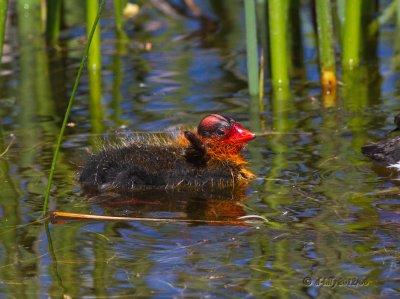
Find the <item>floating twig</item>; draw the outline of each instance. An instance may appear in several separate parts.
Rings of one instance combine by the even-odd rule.
[[[240,220],[212,220],[190,219],[162,218],[135,217],[114,216],[94,215],[90,214],[74,213],[59,211],[51,211],[50,214],[50,218],[52,222],[57,222],[57,220],[72,220],[95,221],[138,221],[155,222],[159,223],[163,222],[172,223],[196,223],[213,224],[236,225],[245,225],[246,223]]]

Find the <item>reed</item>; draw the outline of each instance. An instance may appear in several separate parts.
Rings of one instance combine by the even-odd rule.
[[[257,29],[256,22],[256,9],[254,0],[244,0],[245,8],[245,16],[246,38],[247,60],[248,86],[250,95],[255,96],[259,94],[259,79],[258,58]]]
[[[259,104],[263,105],[264,92],[265,90],[264,86],[266,74],[266,70],[265,63],[269,57],[268,48],[268,37],[267,22],[268,24],[267,17],[267,5],[266,0],[257,0],[256,5],[256,9],[258,36],[260,43],[261,47],[259,57],[259,95],[258,93],[259,100]]]
[[[8,5],[8,0],[0,0],[0,61],[1,59],[3,50],[3,46],[5,37],[5,31]]]
[[[331,93],[331,90],[336,88],[337,81],[336,78],[335,55],[334,50],[333,27],[332,12],[331,2],[324,0],[316,0],[316,9],[317,23],[318,33],[319,59],[321,78],[321,82],[324,93]]]
[[[115,24],[117,33],[117,37],[119,37],[123,36],[123,9],[126,2],[125,0],[115,0],[113,1],[114,7],[114,12]]]
[[[100,26],[97,26],[93,35],[91,43],[91,47],[89,48],[88,59],[88,63],[89,75],[91,70],[101,70],[101,45],[100,30]],[[91,26],[95,21],[97,17],[99,9],[99,5],[98,0],[87,0],[86,5],[87,36],[89,36],[91,32]]]
[[[36,68],[37,63],[35,55],[37,51],[42,45],[39,39],[32,40],[32,36],[40,36],[41,32],[40,0],[25,0],[23,1],[18,1],[16,6],[17,12],[17,39],[20,46],[19,50],[18,73],[18,94],[21,108],[17,119],[20,132],[20,143],[23,148],[29,148],[35,145],[40,138],[37,130],[32,130],[32,120],[36,116],[37,106],[36,86],[34,79],[37,77]],[[35,160],[35,155],[34,151],[25,151],[19,157],[19,162],[22,167],[27,167],[33,164]]]
[[[60,31],[61,20],[62,0],[47,0],[46,29],[46,38],[49,45],[54,46],[58,43],[59,39]]]
[[[101,100],[102,96],[101,67],[102,62],[101,59],[101,46],[100,25],[95,30],[91,46],[89,50],[88,63],[89,85],[90,113],[90,117],[92,132],[94,134],[100,134],[103,130],[103,112]],[[87,12],[86,16],[87,20],[87,33],[89,36],[91,25],[95,20],[98,13],[98,0],[89,0],[86,2],[87,6]]]
[[[82,57],[72,91],[69,99],[68,104],[60,131],[57,140],[54,152],[46,189],[44,199],[42,214],[43,218],[47,214],[48,210],[49,200],[50,193],[53,179],[57,161],[63,137],[68,120],[76,95],[80,79],[89,54],[90,45],[91,45],[97,25],[99,21],[104,4],[105,0],[101,0],[97,14],[95,18],[89,34],[87,43],[85,47],[84,54]]]
[[[352,69],[356,67],[360,64],[361,48],[361,28],[362,6],[362,0],[353,0],[349,1],[346,1],[345,12],[345,17],[343,29],[342,50],[343,48],[342,63],[344,69]]]
[[[287,41],[288,29],[287,22],[288,24],[288,16],[289,0],[268,0],[269,24],[270,48],[271,79],[272,83],[274,89],[285,89],[289,84],[288,64],[289,60],[288,56],[289,50]]]
[[[300,0],[290,0],[288,6],[288,26],[287,24],[288,31],[287,35],[288,47],[288,67],[289,77],[296,77],[296,79],[305,78],[304,58],[303,43],[302,27],[303,27],[301,20],[301,5]]]
[[[265,61],[268,61],[269,54],[268,39],[269,39],[268,32],[268,25],[267,4],[267,0],[257,0],[256,5],[257,27],[259,43],[261,48],[260,51],[260,60],[263,56]],[[260,61],[260,65],[261,65],[261,61]]]

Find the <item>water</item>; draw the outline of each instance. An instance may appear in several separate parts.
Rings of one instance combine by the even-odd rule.
[[[41,212],[44,190],[52,156],[52,147],[62,119],[81,54],[81,40],[84,29],[79,11],[66,15],[72,29],[63,33],[66,42],[58,53],[45,50],[34,26],[11,26],[1,73],[0,106],[2,152],[11,141],[11,148],[1,157],[0,292],[0,297],[132,297],[295,297],[399,297],[400,261],[399,256],[400,200],[397,175],[375,166],[360,154],[360,147],[367,142],[381,138],[391,129],[393,116],[398,112],[400,96],[394,28],[390,24],[382,28],[375,57],[354,76],[342,76],[337,102],[331,107],[324,106],[318,85],[318,69],[314,36],[310,32],[304,41],[304,68],[297,72],[290,94],[266,94],[264,111],[258,110],[246,93],[245,56],[240,2],[219,2],[223,7],[202,4],[202,9],[219,27],[202,27],[198,21],[187,18],[173,19],[147,7],[137,22],[128,24],[129,39],[126,44],[118,43],[114,33],[111,6],[102,22],[103,55],[102,86],[94,88],[101,93],[103,105],[90,100],[88,78],[84,76],[72,114],[59,161],[52,194],[51,209],[72,212],[148,217],[214,220],[233,220],[242,215],[260,215],[269,219],[269,223],[212,225],[202,224],[136,222],[64,222],[46,225],[36,222]],[[190,196],[180,198],[121,204],[91,202],[81,195],[76,176],[87,149],[92,147],[101,134],[110,134],[123,125],[137,131],[160,131],[181,126],[195,126],[201,117],[211,111],[230,114],[254,131],[272,130],[281,133],[259,138],[249,144],[247,154],[250,165],[258,177],[240,198],[210,198],[206,200]],[[304,31],[310,31],[309,17],[303,12]],[[151,50],[142,49],[146,43],[151,44]]]

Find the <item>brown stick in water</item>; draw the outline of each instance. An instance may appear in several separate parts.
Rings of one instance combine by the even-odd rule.
[[[141,221],[154,222],[187,223],[201,223],[208,224],[231,225],[246,225],[245,221],[235,220],[230,221],[220,220],[212,220],[190,219],[185,219],[163,218],[129,217],[116,216],[112,216],[94,215],[88,214],[74,213],[59,211],[51,211],[50,214],[50,218],[53,223],[59,220],[72,220],[95,221]]]

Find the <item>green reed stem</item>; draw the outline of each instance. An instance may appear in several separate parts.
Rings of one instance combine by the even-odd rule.
[[[83,69],[86,64],[89,53],[90,46],[92,42],[93,37],[103,9],[105,0],[101,0],[97,14],[90,31],[84,54],[81,60],[77,74],[68,104],[64,117],[62,125],[57,140],[50,171],[47,185],[45,193],[42,215],[45,216],[48,211],[49,198],[56,165],[56,164],[60,149],[62,140],[68,120],[77,91],[79,83],[83,70]]]
[[[268,32],[268,27],[267,6],[267,0],[257,0],[256,5],[257,27],[259,42],[261,47],[261,51],[259,52],[263,53],[264,61],[268,61],[269,54],[268,39],[269,41]],[[260,53],[260,61],[262,55]]]
[[[300,0],[290,0],[288,6],[288,21],[287,28],[289,28],[287,37],[288,45],[288,66],[289,78],[293,73],[298,79],[305,78],[304,68],[304,56],[303,49],[304,47],[303,42],[301,16],[300,17],[301,9],[301,5]]]
[[[115,0],[113,1],[114,5],[114,14],[116,30],[117,30],[117,35],[122,35],[123,33],[123,9],[126,2],[125,0]]]
[[[97,134],[101,133],[103,130],[103,112],[101,100],[102,95],[101,86],[101,43],[100,28],[98,27],[95,31],[92,42],[92,46],[89,50],[88,65],[89,85],[90,115],[92,133]],[[89,27],[95,20],[98,9],[98,0],[87,0],[86,5],[87,3],[87,32],[89,36]]]
[[[335,58],[334,49],[333,30],[332,9],[330,1],[322,0],[316,0],[316,10],[317,20],[318,36],[318,40],[320,60],[321,73],[325,70],[329,70],[335,72]]]
[[[288,0],[268,0],[269,19],[270,41],[270,48],[271,78],[273,87],[278,89],[285,88],[289,85],[288,60],[289,62],[287,36],[288,30],[288,12],[289,4]]]
[[[95,30],[91,44],[93,46],[89,48],[88,63],[88,70],[100,70],[101,66],[101,51],[100,30],[98,26]],[[86,5],[87,35],[89,36],[91,31],[90,26],[96,20],[98,13],[99,8],[99,4],[98,0],[86,0]]]
[[[0,0],[0,61],[2,56],[3,51],[3,47],[5,35],[6,20],[7,16],[8,0]]]
[[[46,33],[46,38],[48,43],[53,46],[56,45],[59,39],[60,32],[61,18],[62,0],[48,0],[47,3],[47,10]]]
[[[342,45],[343,51],[342,64],[344,69],[352,69],[356,67],[360,64],[361,48],[361,32],[362,0],[353,0],[349,1],[346,1],[345,14],[345,18],[343,32],[343,36]]]
[[[259,73],[258,66],[258,57],[257,40],[256,19],[256,15],[255,0],[244,0],[245,8],[245,16],[246,38],[247,60],[248,88],[249,88],[249,94],[253,96],[258,95],[259,91],[259,82],[258,77]]]

